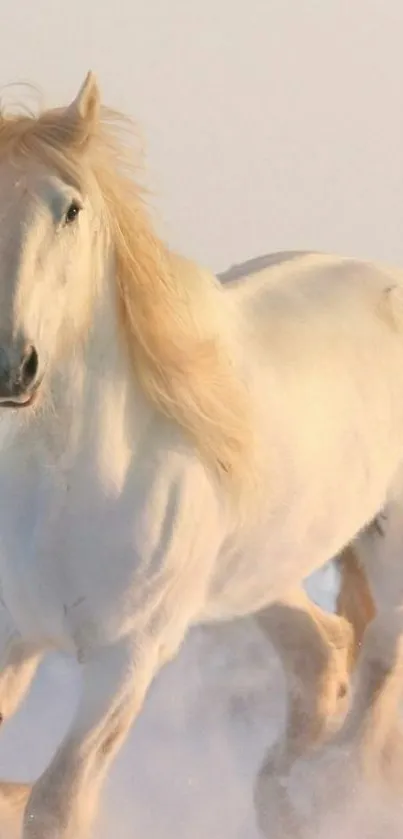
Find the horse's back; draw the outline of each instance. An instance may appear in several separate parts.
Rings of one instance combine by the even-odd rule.
[[[351,286],[363,284],[381,287],[389,280],[403,288],[403,271],[387,265],[338,255],[312,251],[281,251],[252,258],[240,264],[235,264],[217,276],[229,293],[243,299],[252,299],[266,292],[271,293],[276,289],[284,294],[294,293],[310,287],[326,286],[328,281],[336,278],[339,282],[347,279]]]
[[[331,336],[338,343],[343,338],[344,347],[361,339],[375,338],[379,330],[403,334],[403,270],[350,258],[312,252],[283,252],[256,258],[231,268],[218,276],[240,314],[249,336],[253,342],[267,347],[268,339],[272,350],[287,346],[287,354],[293,344],[300,351],[301,344],[311,344],[319,351],[321,344],[329,350]]]
[[[224,284],[231,287],[239,281],[252,276],[272,267],[275,267],[294,260],[309,253],[304,251],[280,251],[251,258],[244,262],[235,264],[217,275],[219,280]]]

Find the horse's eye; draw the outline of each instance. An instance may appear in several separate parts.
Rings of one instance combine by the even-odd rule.
[[[77,201],[73,200],[67,210],[65,214],[65,223],[70,224],[74,222],[77,218],[82,208]]]

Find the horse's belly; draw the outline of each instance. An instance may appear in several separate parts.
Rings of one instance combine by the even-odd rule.
[[[355,535],[373,519],[385,502],[388,484],[382,475],[378,481],[368,482],[366,490],[359,493],[342,492],[338,485],[312,491],[307,482],[307,490],[282,510],[268,510],[266,525],[234,547],[223,551],[216,564],[216,569],[211,581],[208,597],[200,621],[224,620],[254,612],[279,599],[301,584],[303,580],[338,554]],[[294,497],[290,490],[289,497]]]
[[[272,602],[280,599],[288,591],[296,586],[322,563],[314,562],[312,568],[312,560],[294,545],[280,552],[278,547],[269,540],[263,545],[251,545],[249,549],[241,549],[221,558],[217,564],[217,571],[212,580],[203,612],[199,617],[199,621],[220,621],[242,616],[255,612]]]

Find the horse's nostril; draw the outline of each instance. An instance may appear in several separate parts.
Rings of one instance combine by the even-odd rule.
[[[26,386],[30,385],[34,380],[36,376],[38,369],[38,356],[35,347],[30,347],[27,352],[22,362],[21,367],[21,379],[22,383]]]

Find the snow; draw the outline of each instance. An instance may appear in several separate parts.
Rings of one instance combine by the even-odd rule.
[[[93,838],[100,839],[238,839],[300,839],[296,830],[287,836],[276,823],[282,779],[262,780],[259,789],[256,784],[260,767],[281,734],[284,721],[284,683],[282,670],[271,647],[251,618],[229,624],[194,630],[189,636],[176,661],[168,665],[153,684],[142,713],[109,776]],[[285,781],[287,794],[314,830],[308,839],[381,839],[401,835],[403,820],[398,808],[361,789],[355,777],[350,778],[351,760],[342,754],[342,763],[306,767],[302,762]],[[3,727],[0,738],[0,778],[26,781],[35,778],[48,762],[73,713],[79,690],[79,668],[65,657],[54,655],[44,662],[28,698],[15,718]],[[337,574],[331,564],[306,583],[310,594],[325,607],[333,608]],[[4,811],[0,829],[0,839],[13,839],[20,834],[12,832]],[[349,777],[348,783],[339,797],[340,780]]]

